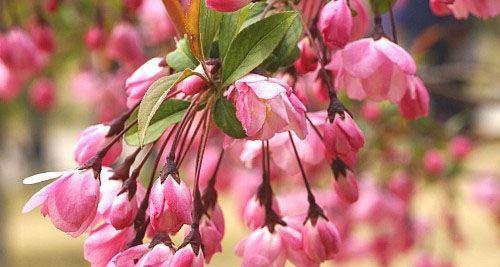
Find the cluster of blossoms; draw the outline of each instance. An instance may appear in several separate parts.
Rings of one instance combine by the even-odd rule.
[[[361,255],[375,255],[384,266],[400,251],[408,250],[426,229],[424,224],[408,219],[414,184],[411,174],[395,170],[383,189],[367,176],[359,185],[356,170],[365,138],[352,113],[341,101],[342,95],[355,100],[366,100],[360,115],[369,122],[375,122],[383,115],[377,102],[386,101],[399,105],[400,114],[407,119],[416,119],[429,114],[429,96],[412,57],[397,44],[396,36],[388,37],[382,26],[382,1],[346,0],[322,1],[316,0],[288,1],[212,0],[200,1],[156,0],[123,1],[127,11],[137,13],[142,31],[125,19],[115,26],[107,37],[105,33],[102,12],[97,8],[96,24],[88,29],[85,42],[90,52],[118,63],[118,68],[102,73],[98,62],[74,79],[75,91],[110,109],[101,114],[101,119],[109,122],[91,126],[81,133],[74,152],[76,170],[39,174],[24,180],[28,184],[53,179],[57,179],[34,195],[23,208],[24,213],[40,206],[43,216],[49,216],[54,226],[74,237],[89,232],[84,244],[84,257],[94,266],[201,266],[211,261],[213,255],[222,250],[225,222],[217,194],[222,190],[233,191],[240,206],[241,218],[253,232],[238,244],[234,252],[243,259],[242,266],[284,266],[286,260],[298,266],[317,266],[328,260],[342,261]],[[445,160],[437,151],[431,150],[426,154],[422,163],[430,177],[444,175]],[[166,42],[177,36],[176,49],[164,57],[147,59],[144,47]],[[460,162],[472,149],[467,138],[452,141],[450,162]],[[353,230],[357,223],[367,223],[379,232],[372,240],[362,242],[354,237]],[[303,184],[302,190],[292,194],[274,194],[273,185],[284,183],[295,185]],[[313,187],[326,172],[330,173],[332,190],[323,189],[313,192]],[[177,246],[170,238],[182,234],[185,240]],[[121,159],[125,144],[136,149]],[[397,152],[387,148],[383,152],[398,161]],[[146,173],[151,174],[144,185],[139,177]],[[146,172],[151,157],[153,169]]]

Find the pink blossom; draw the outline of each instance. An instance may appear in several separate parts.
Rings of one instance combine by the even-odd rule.
[[[329,90],[330,90],[328,86],[324,80],[322,78],[318,77],[314,82],[312,88],[314,95],[317,99],[325,103],[328,103],[329,99],[330,101]]]
[[[302,229],[302,234],[303,246],[304,250],[309,257],[313,260],[317,262],[322,262],[333,259],[338,252],[340,247],[340,236],[338,231],[334,224],[327,220],[323,218],[319,218],[314,226],[309,220]]]
[[[295,68],[299,74],[303,74],[316,70],[318,63],[317,53],[313,48],[311,45],[309,38],[303,38],[298,44],[298,46],[300,50],[300,56],[298,60],[293,64]]]
[[[251,2],[251,0],[207,0],[206,3],[207,7],[214,10],[221,12],[232,12],[242,8]]]
[[[50,53],[54,53],[57,48],[57,45],[54,32],[50,25],[44,23],[36,22],[32,22],[29,26],[29,32],[38,48],[43,51]]]
[[[111,259],[106,267],[135,267],[137,262],[149,252],[150,252],[149,245],[149,244],[145,243],[147,244],[143,244],[131,247],[118,253]]]
[[[290,87],[286,84],[277,79],[262,76],[254,74],[249,74],[236,82],[234,87],[230,90],[230,97],[236,102],[236,116],[240,120],[249,139],[260,140],[267,140],[277,133],[292,130],[302,139],[306,137],[307,131],[305,117],[306,108],[295,95]]]
[[[252,232],[250,236],[239,242],[235,249],[237,255],[243,258],[242,267],[284,266],[286,259],[286,251],[281,237],[277,232],[271,233],[267,227],[260,228]]]
[[[351,36],[351,41],[356,40],[366,35],[366,34],[372,27],[371,23],[373,20],[371,14],[369,5],[366,0],[349,0],[351,10],[355,11],[356,14],[353,18],[353,22]]]
[[[176,30],[161,0],[144,0],[142,4],[138,10],[138,15],[141,29],[145,36],[145,41],[150,45],[157,45],[176,35]]]
[[[56,88],[54,82],[46,78],[41,79],[37,80],[29,92],[29,98],[30,102],[34,108],[41,112],[46,111],[51,108],[54,104],[55,100]]]
[[[323,38],[326,44],[332,48],[343,48],[351,39],[351,35],[353,23],[353,18],[349,7],[346,0],[337,0],[335,1],[331,1],[326,4],[321,11],[318,23],[318,28],[321,32]]]
[[[339,198],[348,203],[353,203],[357,201],[359,197],[359,193],[357,181],[355,176],[353,172],[349,169],[345,169],[344,173],[339,173],[333,180],[333,187]]]
[[[245,224],[251,229],[254,230],[263,226],[265,222],[265,213],[266,215],[265,209],[257,198],[257,195],[248,201],[244,211],[244,215],[243,216]],[[280,209],[276,198],[273,199],[272,209],[278,214],[280,213]]]
[[[169,266],[184,267],[200,267],[204,266],[204,256],[202,250],[199,250],[198,254],[195,253],[191,245],[188,245],[176,251],[173,257],[170,262]]]
[[[157,57],[151,59],[145,63],[140,67],[126,80],[125,85],[127,97],[127,107],[132,108],[141,101],[150,86],[158,79],[166,74],[165,69],[162,65],[163,58]]]
[[[215,224],[212,220],[207,219],[202,221],[199,228],[203,245],[204,245],[204,251],[203,249],[205,261],[208,265],[212,257],[212,256],[218,252],[222,252],[222,246],[221,244],[223,236],[223,233],[219,232],[219,230]]]
[[[84,258],[91,263],[92,267],[105,267],[111,259],[125,247],[125,245],[133,239],[135,232],[132,227],[121,230],[117,230],[109,224],[104,224],[91,232],[89,236],[85,241],[83,246],[84,248]]]
[[[359,149],[363,147],[365,142],[363,133],[352,118],[346,111],[342,114],[335,114],[333,122],[325,124],[324,139],[327,156],[329,158],[334,159],[338,157],[350,167],[353,168],[355,164],[356,156],[355,156]]]
[[[428,116],[429,112],[429,105],[430,99],[429,94],[422,80],[415,76],[408,76],[408,88],[405,94],[401,100],[399,104],[399,109],[402,115],[407,119],[415,119]]]
[[[145,58],[144,52],[142,47],[142,43],[139,32],[137,30],[134,26],[126,22],[121,22],[114,27],[109,38],[107,46],[107,55],[113,59],[117,60],[126,65],[130,68],[135,68],[139,66],[144,62]]]
[[[87,47],[90,51],[93,51],[98,49],[104,46],[105,35],[102,26],[96,25],[91,27],[87,30],[87,31],[84,38],[85,38],[85,43]]]
[[[467,137],[462,135],[457,135],[459,136],[456,136],[450,141],[449,145],[449,149],[451,153],[452,158],[456,160],[462,160],[468,156],[471,152],[473,148],[473,145],[471,139]]]
[[[75,147],[74,154],[75,160],[78,164],[82,165],[92,158],[104,147],[114,138],[110,137],[106,137],[109,131],[110,127],[102,124],[98,124],[89,127],[82,132],[80,134],[79,138]],[[122,151],[122,142],[118,141],[111,147],[102,160],[102,166],[109,166],[116,162]]]
[[[166,244],[161,243],[161,244],[156,245],[147,253],[143,256],[137,264],[136,266],[141,267],[147,267],[152,266],[163,267],[172,266],[174,265],[169,265],[169,263],[172,259],[174,254],[172,253],[172,249],[165,245]],[[118,264],[117,267],[121,267]]]
[[[409,87],[408,82],[408,76],[415,75],[416,69],[416,65],[413,59],[406,51],[396,44],[383,37],[377,40],[370,38],[366,38],[347,44],[344,49],[336,52],[330,64],[326,67],[336,73],[335,78],[336,88],[345,88],[348,96],[353,99],[360,100],[366,98],[376,101],[388,100],[394,103],[398,103],[405,94]]]
[[[377,121],[380,117],[382,115],[382,111],[378,104],[371,101],[366,101],[363,105],[360,112],[361,112],[361,116],[366,120],[372,122]]]
[[[138,211],[138,205],[135,194],[130,200],[128,194],[129,193],[123,193],[115,198],[111,207],[109,216],[111,224],[117,229],[122,229],[127,227],[133,225],[136,215]]]
[[[192,224],[191,210],[192,204],[192,199],[190,191],[187,185],[183,182],[177,183],[173,178],[168,177],[163,184],[159,178],[153,186],[150,197],[148,210],[153,228],[158,231],[165,231],[169,233],[177,233],[183,224]]]
[[[95,218],[98,204],[100,198],[99,181],[95,179],[92,170],[87,170],[83,171],[78,170],[74,171],[65,172],[62,176],[52,183],[46,186],[34,195],[25,205],[23,209],[23,213],[29,212],[38,206],[42,205],[41,212],[44,216],[48,215],[56,228],[69,234],[74,237],[80,236],[91,224]]]
[[[191,75],[183,80],[177,84],[176,88],[180,91],[187,95],[193,95],[198,93],[205,89],[207,86],[206,80],[205,80],[197,75]],[[204,76],[205,78],[204,70],[203,72],[203,68],[200,64],[194,71]]]
[[[45,61],[43,55],[39,51],[33,39],[21,28],[13,27],[0,40],[0,58],[9,69],[18,72],[17,75],[24,76],[33,74],[39,71]]]
[[[444,170],[445,164],[444,159],[440,152],[434,149],[431,149],[426,152],[423,159],[424,168],[428,173],[432,175],[436,175],[441,174]]]

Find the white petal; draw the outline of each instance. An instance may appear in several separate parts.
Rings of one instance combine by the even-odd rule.
[[[44,172],[46,173],[42,173],[31,176],[24,179],[23,179],[22,183],[27,185],[34,184],[41,182],[50,180],[55,179],[63,175],[65,173],[63,172]]]

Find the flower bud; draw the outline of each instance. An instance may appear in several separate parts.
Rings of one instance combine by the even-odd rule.
[[[126,65],[130,68],[136,68],[141,65],[144,61],[145,57],[139,32],[137,30],[134,26],[127,22],[122,22],[117,24],[112,31],[107,44],[107,53],[110,58],[117,60]]]
[[[173,257],[172,249],[162,243],[159,244],[154,246],[149,252],[145,254],[137,264],[136,266],[140,267],[159,266],[173,266],[168,264]],[[116,266],[119,267],[121,266]]]
[[[184,93],[184,94],[189,95],[193,95],[198,93],[205,89],[207,85],[206,81],[202,78],[196,75],[191,75],[182,81],[177,84],[176,88]],[[194,71],[204,76],[204,72],[202,67],[201,65],[196,68],[195,69]]]
[[[218,252],[222,252],[222,246],[221,244],[223,236],[223,233],[219,232],[215,224],[212,220],[207,219],[202,222],[199,229],[203,245],[204,245],[204,254],[205,262],[208,264],[214,254]]]
[[[95,156],[104,146],[108,144],[112,138],[105,136],[108,134],[110,127],[102,124],[98,124],[89,127],[83,131],[80,135],[76,145],[74,154],[75,160],[78,164],[82,165]],[[116,162],[122,151],[122,145],[121,141],[118,141],[110,148],[102,160],[102,166],[109,166]]]
[[[110,223],[112,224],[114,228],[118,229],[122,229],[127,227],[133,225],[136,216],[138,211],[138,205],[137,200],[135,195],[129,200],[128,193],[123,193],[116,197],[112,204],[109,216]]]
[[[333,259],[338,252],[340,247],[340,236],[338,231],[334,224],[321,217],[317,219],[317,223],[313,225],[311,221],[307,222],[302,229],[303,248],[306,254],[314,261],[318,262],[322,262]]]
[[[425,153],[423,161],[425,171],[432,175],[437,175],[441,174],[444,170],[445,164],[444,160],[442,156],[437,150],[433,149],[431,149]]]
[[[266,213],[265,208],[256,197],[251,198],[246,205],[244,212],[243,217],[245,223],[249,228],[254,230],[264,226],[265,222],[265,217]],[[277,201],[275,197],[273,197],[273,201],[272,206],[273,210],[278,214],[280,214],[280,209]]]
[[[46,111],[54,105],[56,90],[55,84],[49,79],[44,78],[37,81],[33,86],[29,92],[29,98],[30,102],[34,108],[40,112]]]
[[[251,2],[251,0],[206,0],[206,6],[211,9],[221,12],[232,12],[242,8]]]
[[[198,251],[198,254],[195,253],[191,245],[188,245],[176,251],[170,262],[169,266],[182,267],[200,267],[204,266],[204,257],[203,253],[201,249]]]
[[[408,89],[403,97],[399,103],[399,109],[401,113],[405,118],[410,120],[415,119],[422,117],[426,117],[429,113],[429,105],[430,99],[429,94],[424,84],[421,79],[415,76],[408,76]]]
[[[40,23],[36,22],[32,22],[29,27],[29,31],[35,43],[39,49],[46,52],[51,53],[55,52],[57,46],[55,38],[53,29],[47,24]]]
[[[318,63],[317,53],[312,47],[309,38],[303,38],[298,44],[298,46],[300,50],[300,56],[298,60],[293,64],[295,68],[299,74],[303,74],[316,70]]]
[[[318,23],[318,27],[326,44],[331,48],[342,48],[349,42],[351,38],[351,34],[353,23],[353,18],[349,7],[346,0],[338,0],[334,1],[331,1],[324,6],[321,12]]]
[[[149,87],[157,80],[161,77],[166,74],[164,67],[162,65],[163,59],[159,57],[151,59],[145,63],[140,67],[126,80],[125,85],[127,97],[127,107],[132,108],[140,102],[143,98]]]
[[[90,51],[94,51],[104,46],[104,39],[105,39],[104,35],[104,31],[102,27],[95,25],[97,26],[93,26],[88,29],[85,35],[85,43],[87,47]]]
[[[456,160],[462,160],[468,156],[471,152],[473,148],[473,146],[472,142],[468,137],[459,135],[455,137],[451,140],[449,145],[452,158]]]
[[[354,174],[342,160],[337,159],[333,161],[332,167],[333,175],[334,173],[333,186],[335,191],[339,197],[339,198],[348,203],[353,203],[357,201],[359,197],[359,193],[358,186],[356,178]]]

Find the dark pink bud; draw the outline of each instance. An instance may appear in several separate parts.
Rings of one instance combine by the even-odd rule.
[[[434,149],[431,149],[426,152],[423,160],[425,171],[432,175],[437,175],[441,174],[444,170],[445,164],[444,159],[440,152]]]
[[[353,24],[353,18],[349,7],[346,0],[337,0],[328,2],[323,8],[320,15],[318,23],[318,27],[322,35],[325,42],[332,48],[343,48],[351,39],[351,35]]]
[[[97,26],[93,26],[88,29],[85,35],[85,43],[90,51],[93,51],[103,47],[104,46],[104,42],[105,36],[104,32],[103,27],[95,25]]]
[[[63,0],[45,0],[44,5],[45,9],[49,12],[51,13],[56,12],[59,6],[62,1]]]
[[[295,68],[299,74],[303,74],[316,70],[318,64],[318,60],[316,51],[312,48],[309,38],[304,38],[299,42],[298,46],[300,50],[300,56],[298,60],[294,63]]]
[[[144,51],[142,46],[142,42],[140,34],[136,28],[131,24],[127,22],[121,22],[116,25],[112,31],[107,44],[107,53],[110,58],[117,60],[131,68],[136,68],[144,62],[145,58]]]
[[[223,233],[220,232],[213,221],[207,219],[202,222],[199,229],[200,231],[202,242],[204,246],[204,254],[205,260],[208,265],[213,255],[219,252],[222,252],[222,246],[221,244],[223,236]]]
[[[232,12],[242,8],[252,1],[250,0],[207,0],[206,3],[207,7],[214,10],[221,12]]]
[[[46,111],[51,108],[54,104],[55,100],[56,88],[54,83],[48,79],[44,78],[35,82],[35,83],[29,92],[29,98],[30,102],[34,108],[41,112]]]
[[[46,52],[51,53],[55,52],[57,46],[53,29],[48,24],[44,24],[36,22],[30,24],[29,31],[35,43],[39,49]]]
[[[97,124],[89,127],[83,131],[80,135],[75,148],[74,153],[75,160],[78,164],[82,165],[84,164],[93,157],[113,139],[113,137],[106,137],[109,131],[110,127],[106,125],[102,124]],[[109,166],[113,164],[118,158],[121,154],[122,150],[122,142],[118,141],[110,148],[102,160],[102,166]]]
[[[430,99],[429,94],[424,84],[421,79],[415,76],[408,76],[408,89],[403,97],[400,101],[399,105],[399,109],[403,116],[407,119],[416,119],[422,117],[426,117],[429,113],[429,105]]]

